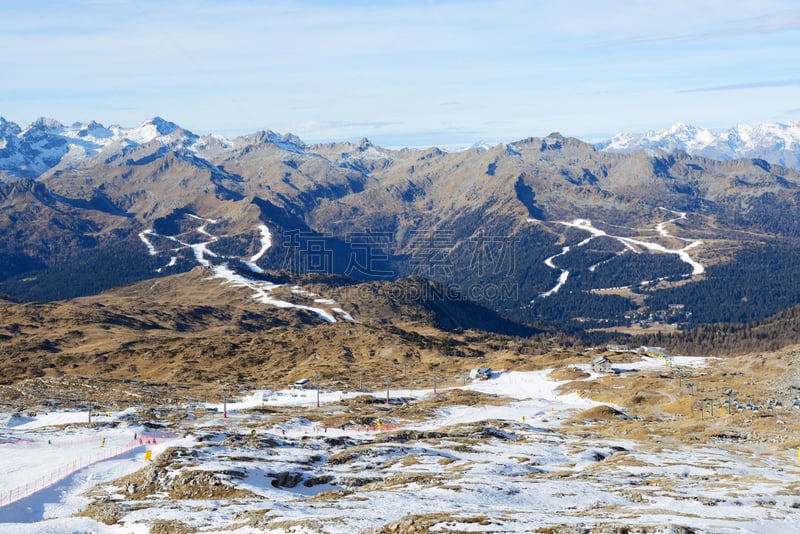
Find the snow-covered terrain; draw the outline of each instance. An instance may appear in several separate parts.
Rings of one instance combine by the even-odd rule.
[[[563,395],[546,371],[494,373],[490,379],[459,387],[498,396],[494,405],[446,405],[428,419],[408,424],[326,427],[314,419],[314,405],[320,403],[319,413],[334,413],[339,402],[358,395],[352,392],[307,390],[251,391],[238,400],[189,410],[193,415],[167,431],[145,433],[135,409],[99,414],[92,425],[85,424],[86,411],[2,416],[0,469],[5,475],[0,485],[0,532],[27,533],[84,532],[111,533],[147,532],[152,521],[170,521],[200,532],[359,532],[410,516],[430,522],[430,531],[529,532],[555,525],[585,528],[595,525],[619,525],[662,532],[800,532],[800,500],[792,490],[800,474],[793,450],[727,443],[664,443],[652,448],[620,435],[617,439],[584,438],[560,428],[575,412],[598,404],[573,394]],[[208,481],[194,492],[228,492],[232,497],[174,498],[175,480]],[[617,367],[622,388],[627,376],[664,368],[661,360],[647,358]],[[108,525],[76,514],[97,500],[118,514]],[[427,400],[435,394],[429,390],[393,390],[392,399]],[[132,444],[130,450],[105,459],[96,455],[105,448]],[[302,409],[305,417],[273,420],[274,411]],[[702,368],[703,358],[676,358],[677,366]],[[15,498],[12,492],[35,481],[44,481],[26,496]],[[144,484],[162,483],[163,490],[145,492]],[[60,466],[79,466],[64,477]],[[127,476],[124,488],[111,482]],[[97,460],[80,468],[85,457]],[[593,380],[599,376],[579,366]],[[382,400],[384,390],[370,394]]]
[[[704,128],[678,123],[665,130],[649,130],[643,133],[622,133],[614,135],[611,139],[595,144],[596,148],[607,151],[623,153],[641,149],[660,149],[669,153],[679,150],[713,159],[726,160],[742,158],[757,158],[786,167],[800,168],[800,123],[790,122],[788,123],[767,123],[756,126],[738,125],[722,132],[717,132]]]

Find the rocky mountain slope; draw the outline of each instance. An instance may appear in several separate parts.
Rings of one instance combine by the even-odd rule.
[[[653,324],[688,326],[710,322],[762,318],[800,301],[800,294],[785,282],[797,274],[799,173],[758,159],[718,161],[681,152],[670,155],[659,152],[610,153],[559,134],[451,153],[438,150],[388,150],[368,142],[307,145],[294,136],[260,132],[230,140],[214,136],[200,137],[158,117],[132,129],[88,123],[66,127],[49,120],[38,121],[25,130],[4,121],[1,159],[6,174],[0,185],[0,231],[9,238],[0,241],[0,292],[17,298],[44,301],[94,294],[117,285],[187,271],[198,265],[213,267],[234,266],[257,274],[266,269],[326,275],[341,274],[357,280],[392,280],[413,274],[445,284],[450,300],[472,300],[521,323],[579,329],[648,327]]]

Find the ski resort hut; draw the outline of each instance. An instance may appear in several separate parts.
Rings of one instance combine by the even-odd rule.
[[[612,361],[605,356],[601,356],[596,358],[590,362],[591,367],[594,372],[599,373],[607,373],[612,371]]]
[[[485,367],[478,368],[472,368],[469,375],[471,380],[486,380],[490,378],[492,373],[491,368]]]
[[[297,381],[290,385],[290,389],[305,389],[308,385],[310,381],[308,378],[304,378]]]

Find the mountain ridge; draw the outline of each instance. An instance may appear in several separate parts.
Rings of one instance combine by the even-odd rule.
[[[256,144],[271,144],[287,151],[302,154],[308,151],[323,152],[333,147],[350,146],[353,154],[378,157],[400,151],[427,152],[438,147],[388,149],[376,145],[364,137],[358,142],[336,142],[308,144],[292,133],[280,134],[267,129],[230,138],[215,134],[198,135],[158,115],[131,128],[115,124],[107,127],[95,121],[73,123],[67,127],[55,119],[40,117],[25,128],[0,116],[0,172],[4,172],[6,178],[37,178],[50,171],[77,166],[84,160],[98,156],[110,149],[131,149],[155,141],[166,147],[179,148],[205,159],[217,159],[224,154],[230,154]],[[619,133],[606,140],[592,144],[597,150],[620,153],[629,153],[636,150],[660,150],[668,154],[680,151],[717,160],[746,159],[759,159],[785,167],[800,168],[800,122],[764,123],[756,126],[738,125],[723,132],[719,132],[678,122],[666,130],[648,130],[643,133]],[[499,146],[513,155],[514,145],[526,141],[521,140],[493,145],[480,142],[454,152],[474,150],[484,152]],[[551,133],[541,139],[566,139],[558,133]]]
[[[774,123],[765,123],[755,126],[740,124],[721,132],[685,124],[679,122],[664,130],[648,130],[642,133],[624,133],[616,134],[609,139],[595,144],[599,150],[624,153],[642,149],[651,150],[657,149],[669,153],[680,150],[691,154],[719,160],[727,160],[751,158],[762,159],[770,163],[793,168],[800,168],[800,122]]]
[[[220,269],[227,264],[264,270],[346,275],[359,280],[390,280],[417,275],[451,287],[453,298],[468,298],[510,319],[536,327],[558,324],[573,329],[594,329],[667,320],[670,325],[693,326],[693,321],[720,320],[700,308],[725,309],[731,318],[760,318],[800,299],[784,281],[794,275],[793,262],[786,262],[800,247],[800,173],[759,159],[718,161],[682,152],[638,151],[624,154],[602,151],[588,143],[556,133],[493,146],[479,145],[455,153],[437,149],[385,149],[367,141],[307,145],[295,136],[263,131],[227,140],[219,136],[200,137],[158,117],[122,135],[95,122],[67,128],[45,119],[27,130],[41,134],[48,128],[62,129],[56,150],[85,130],[93,156],[62,160],[37,178],[19,177],[0,183],[0,231],[10,238],[0,242],[0,291],[21,299],[56,300],[89,294],[121,284],[185,271],[199,264]],[[728,267],[741,257],[754,266],[744,278]],[[757,277],[772,259],[782,269],[775,279]],[[14,133],[5,146],[19,142],[23,129],[6,122],[3,131]],[[740,256],[760,243],[769,243],[758,255]],[[780,298],[761,298],[753,290],[778,292]],[[723,284],[725,307],[713,302]],[[270,233],[270,247],[263,247],[262,226]],[[678,289],[688,283],[694,289],[688,296]],[[681,313],[672,304],[685,304]]]

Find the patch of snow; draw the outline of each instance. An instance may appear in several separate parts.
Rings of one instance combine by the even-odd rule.
[[[260,282],[249,279],[232,271],[227,265],[221,265],[214,268],[214,277],[223,279],[235,286],[249,288],[254,292],[253,298],[260,302],[282,308],[292,308],[310,311],[314,313],[327,322],[336,322],[336,319],[327,311],[321,308],[296,304],[281,300],[275,299],[271,296],[272,291],[278,286],[270,282]]]
[[[259,251],[248,260],[252,263],[255,263],[264,256],[264,255],[269,249],[271,247],[272,241],[271,233],[269,229],[266,225],[259,225],[258,228],[261,234],[261,247]]]
[[[332,307],[332,311],[342,316],[343,319],[349,321],[354,322],[354,320],[352,316],[347,312],[341,308],[337,307]]]
[[[147,248],[150,255],[157,255],[158,253],[152,243],[147,239],[147,235],[154,234],[152,229],[141,231],[138,235],[141,240]]]
[[[242,261],[242,262],[248,269],[257,274],[261,274],[265,271],[256,264],[249,261]]]
[[[206,259],[206,255],[213,257],[217,257],[218,256],[207,248],[208,242],[202,242],[204,243],[191,244],[190,247],[193,250],[196,261],[201,265],[205,267],[210,267],[210,261]]]
[[[472,145],[470,148],[475,151],[481,153],[486,152],[492,149],[494,147],[484,141],[479,141]]]

